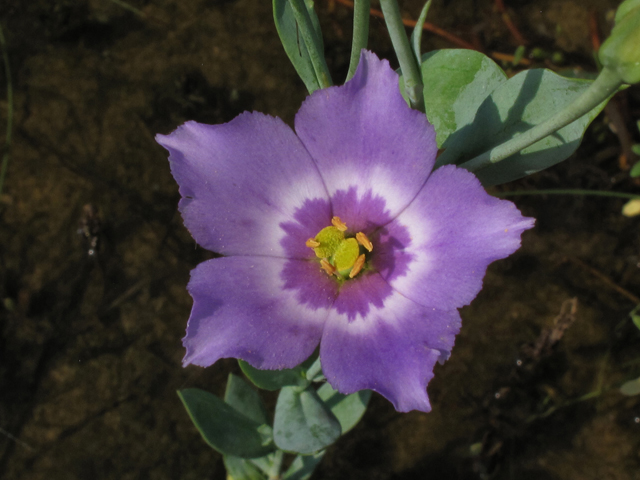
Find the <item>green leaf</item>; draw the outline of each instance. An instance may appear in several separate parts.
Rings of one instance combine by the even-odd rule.
[[[340,423],[343,435],[354,427],[361,418],[366,410],[367,405],[371,396],[371,390],[364,390],[348,395],[341,394],[335,390],[326,382],[317,392],[319,396],[325,403],[336,417]]]
[[[266,409],[258,393],[246,382],[241,378],[233,374],[229,374],[225,392],[224,401],[240,413],[262,425],[268,423],[268,419]]]
[[[261,370],[254,367],[240,359],[238,362],[242,371],[253,384],[262,389],[271,391],[275,391],[287,386],[305,386],[309,383],[305,376],[305,369],[302,365],[292,369],[274,370]]]
[[[211,393],[195,388],[189,388],[177,392],[195,426],[208,444],[222,454],[237,456],[243,458],[251,458],[262,457],[275,449],[268,435],[269,427],[247,417]]]
[[[309,388],[299,393],[295,387],[284,387],[279,394],[276,406],[274,424],[274,440],[277,446],[286,451],[304,454],[311,454],[323,449],[337,440],[341,434],[341,428],[340,423],[314,390]]]
[[[545,69],[533,69],[520,73],[498,86],[483,102],[476,114],[472,123],[458,130],[447,139],[446,150],[438,159],[437,166],[452,163],[460,164],[505,142],[547,119],[553,114],[567,106],[585,91],[592,82],[587,80],[568,79]],[[561,129],[506,159],[475,172],[478,177],[485,186],[495,185],[511,181],[550,167],[568,158],[577,148],[588,125],[604,107],[606,100],[589,112]]]
[[[311,476],[315,468],[321,461],[326,451],[324,450],[315,454],[302,456],[303,455],[298,455],[284,474],[283,479],[288,480],[308,480]]]
[[[635,326],[639,329],[640,329],[640,315],[636,314],[631,314],[631,318]]]
[[[288,0],[273,0],[273,10],[275,25],[285,51],[299,76],[303,81],[307,89],[310,93],[322,87],[317,78],[314,68],[304,41],[300,34],[294,14],[293,10]],[[305,0],[305,5],[307,8],[312,24],[320,43],[320,51],[323,51],[322,42],[322,35],[318,19],[313,7],[314,3],[312,0]]]
[[[462,49],[435,50],[422,56],[421,70],[423,79],[425,107],[428,119],[434,126],[437,134],[436,138],[439,147],[446,147],[451,143],[447,141],[451,134],[471,124],[480,105],[496,88],[507,80],[506,74],[493,60],[479,52]]]
[[[237,457],[229,455],[224,455],[223,460],[227,474],[227,480],[265,480],[267,477],[257,468],[247,460]]]
[[[426,20],[427,15],[432,2],[432,0],[428,0],[423,7],[410,38],[411,47],[414,53],[417,62],[420,64],[421,60],[421,40],[423,31],[423,27]]]
[[[634,396],[640,394],[640,376],[639,378],[626,382],[621,386],[620,391],[623,394],[629,396]]]

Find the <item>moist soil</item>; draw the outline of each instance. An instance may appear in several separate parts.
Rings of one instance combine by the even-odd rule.
[[[166,152],[153,141],[155,133],[168,133],[187,120],[222,123],[247,109],[279,116],[290,124],[306,92],[284,53],[272,21],[270,2],[253,0],[31,0],[27,2],[0,0],[1,23],[12,73],[14,125],[10,161],[0,209],[0,478],[13,480],[62,479],[225,479],[221,456],[204,444],[181,405],[175,390],[196,386],[221,395],[229,372],[240,373],[235,360],[224,360],[209,368],[181,367],[181,341],[192,302],[185,288],[191,268],[213,255],[195,245],[177,213],[178,189],[169,172]],[[490,266],[481,294],[462,312],[463,326],[450,360],[437,368],[429,389],[433,412],[398,414],[385,399],[375,394],[362,422],[330,449],[313,479],[636,479],[640,478],[640,398],[619,394],[620,383],[640,375],[640,333],[628,317],[640,297],[640,235],[638,219],[621,216],[622,199],[598,197],[537,195],[513,198],[525,215],[537,218],[536,228],[525,233],[519,252]],[[639,185],[629,176],[628,166],[636,160],[628,151],[629,141],[640,142],[634,119],[640,118],[640,93],[631,87],[594,121],[576,155],[559,166],[496,189],[492,193],[554,188],[639,192]],[[603,39],[611,28],[611,12],[618,1],[512,1],[507,2],[507,13],[531,47],[538,46],[548,54],[541,66],[594,72],[592,23]],[[428,20],[489,52],[514,53],[519,44],[507,27],[496,0],[435,1]],[[336,83],[342,83],[348,67],[352,10],[338,2],[317,0],[328,62]],[[383,21],[372,18],[370,47],[396,65]],[[456,46],[428,32],[423,37],[423,51]],[[1,70],[1,132],[7,122],[6,75]],[[405,17],[416,19],[422,6],[416,0],[401,4]],[[522,68],[504,64],[510,75]]]

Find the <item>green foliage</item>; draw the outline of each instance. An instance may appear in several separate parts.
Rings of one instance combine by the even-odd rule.
[[[498,86],[482,103],[475,113],[467,113],[474,119],[471,123],[456,131],[447,138],[446,151],[438,158],[438,165],[453,163],[459,164],[506,142],[548,119],[550,115],[565,108],[589,88],[591,81],[565,78],[545,69],[533,69],[520,73]],[[479,170],[475,173],[485,186],[500,184],[511,181],[547,168],[568,158],[577,148],[588,125],[604,107],[606,100],[573,122],[500,162]]]
[[[299,76],[302,80],[310,93],[323,87],[318,79],[310,54],[300,33],[299,27],[289,0],[273,0],[273,9],[275,25],[285,51]],[[315,3],[311,0],[304,1],[309,16],[315,32],[316,41],[320,43],[317,46],[318,51],[323,52],[322,35],[318,19],[313,7]]]
[[[311,476],[315,468],[323,458],[325,451],[322,451],[312,455],[298,455],[294,460],[287,471],[286,471],[282,479],[289,480],[308,480]]]
[[[266,477],[261,471],[248,461],[244,459],[234,456],[226,455],[222,457],[227,473],[227,480],[264,480]]]
[[[335,390],[326,382],[317,392],[319,396],[339,421],[343,435],[353,428],[359,421],[366,410],[371,394],[371,390],[364,390],[348,395],[341,394]]]
[[[506,75],[498,65],[482,53],[463,49],[447,49],[429,52],[422,56],[421,69],[424,87],[424,98],[427,117],[436,129],[438,148],[446,148],[452,144],[446,140],[454,133],[461,130],[473,122],[477,110],[490,93],[507,80]]]
[[[305,455],[316,453],[336,441],[342,433],[339,421],[314,390],[309,388],[302,391],[293,387],[283,387],[279,395],[276,406],[274,422],[274,440],[279,449]]]
[[[211,393],[195,388],[179,390],[178,394],[194,424],[206,442],[220,453],[243,458],[255,458],[262,457],[274,450],[270,427],[255,420],[240,412]],[[245,409],[250,402],[245,402],[240,408]]]
[[[306,369],[303,364],[292,369],[272,370],[261,370],[254,367],[242,360],[237,360],[243,372],[253,384],[262,389],[270,391],[275,391],[286,386],[297,386],[304,387],[309,383],[306,378],[305,373]]]
[[[224,398],[224,402],[231,406],[240,413],[250,419],[255,421],[260,424],[268,424],[268,419],[266,409],[258,393],[245,381],[241,378],[233,374],[229,374]]]

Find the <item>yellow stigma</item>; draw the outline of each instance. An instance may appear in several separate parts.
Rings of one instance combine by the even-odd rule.
[[[338,229],[339,231],[344,232],[347,230],[347,226],[338,216],[334,216],[331,221],[332,225]]]

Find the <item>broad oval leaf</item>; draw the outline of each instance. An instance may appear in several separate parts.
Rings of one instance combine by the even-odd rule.
[[[241,378],[233,374],[229,374],[225,392],[224,401],[240,413],[262,425],[268,423],[268,419],[266,409],[258,393],[246,382]]]
[[[438,158],[437,166],[450,163],[460,164],[505,142],[547,119],[568,105],[581,95],[590,85],[592,81],[565,78],[545,69],[532,69],[518,74],[496,88],[484,101],[478,110],[472,123],[457,131],[448,138],[446,151]],[[495,164],[474,172],[485,186],[501,184],[526,176],[554,165],[568,158],[577,148],[588,125],[605,106],[606,101],[578,119],[518,153]]]
[[[340,423],[343,435],[353,428],[357,424],[364,414],[366,410],[371,394],[371,390],[362,390],[349,395],[342,394],[333,389],[327,382],[319,388],[317,392],[319,396],[330,409]]]
[[[177,392],[195,426],[209,445],[219,452],[225,455],[231,455],[243,458],[252,458],[261,457],[273,451],[274,447],[272,443],[266,444],[268,440],[264,431],[266,426],[241,414],[235,409],[211,393],[195,388],[188,388]]]
[[[450,142],[446,142],[451,134],[472,123],[478,109],[482,103],[498,86],[507,81],[507,77],[503,70],[492,60],[482,53],[465,49],[444,49],[430,52],[422,55],[421,70],[424,88],[425,111],[430,122],[434,125],[438,147],[447,147]]]
[[[278,390],[286,386],[305,386],[309,383],[306,378],[305,373],[305,369],[302,365],[292,369],[274,370],[261,370],[254,367],[242,360],[238,361],[240,367],[243,372],[252,383],[258,387],[265,390],[274,391]]]
[[[275,443],[280,449],[305,455],[311,454],[323,449],[337,440],[341,434],[341,426],[338,420],[320,398],[315,390],[309,388],[299,393],[295,387],[284,387],[280,393],[276,405],[273,434]]]

